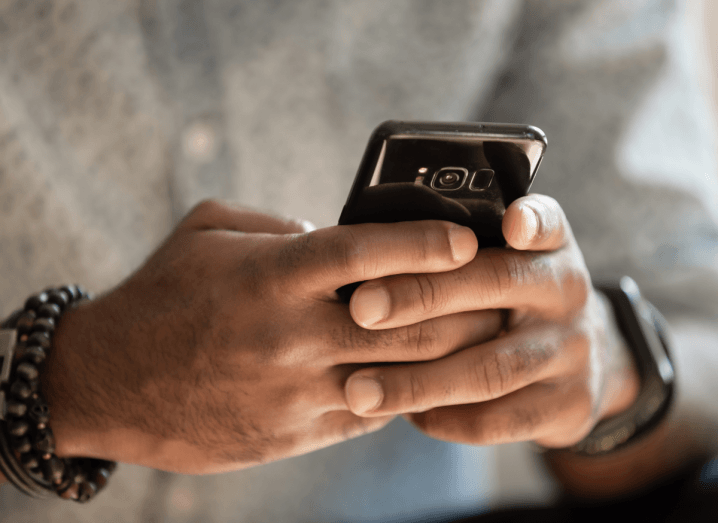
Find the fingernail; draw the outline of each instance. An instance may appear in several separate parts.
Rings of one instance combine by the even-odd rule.
[[[363,285],[354,294],[351,301],[351,312],[354,319],[362,326],[367,327],[372,325],[384,319],[389,315],[390,307],[390,299],[387,290],[381,285]]]
[[[476,236],[470,228],[456,225],[450,228],[448,233],[449,241],[454,261],[462,263],[470,261],[475,255]]]
[[[530,245],[537,234],[539,225],[538,217],[536,212],[532,207],[525,205],[521,208],[523,217],[520,241],[525,245]]]
[[[378,408],[382,402],[384,397],[383,389],[380,383],[376,380],[372,378],[364,376],[357,376],[349,379],[346,385],[346,397],[348,405],[351,411],[358,415],[372,411]]]

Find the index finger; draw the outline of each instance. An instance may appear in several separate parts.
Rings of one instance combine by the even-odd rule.
[[[474,258],[478,248],[476,237],[471,229],[448,222],[432,220],[386,224],[365,224],[336,226],[317,230],[306,234],[289,237],[282,244],[276,257],[278,271],[281,277],[289,278],[293,287],[303,291],[333,294],[336,289],[344,285],[391,275],[407,273],[430,273],[450,271],[463,266]]]

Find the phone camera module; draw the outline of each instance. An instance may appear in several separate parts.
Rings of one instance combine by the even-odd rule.
[[[442,191],[449,191],[456,190],[462,187],[469,172],[466,169],[457,167],[446,167],[437,171],[434,175],[432,182],[432,188]]]

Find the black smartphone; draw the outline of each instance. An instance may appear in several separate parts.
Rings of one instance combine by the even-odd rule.
[[[504,212],[511,202],[527,193],[535,176],[547,145],[546,135],[537,127],[515,124],[388,121],[381,124],[371,135],[354,182],[339,220],[340,225],[367,223],[390,223],[402,221],[437,219],[450,221],[472,228],[481,248],[505,245],[501,225]],[[360,282],[343,287],[337,291],[343,301],[347,301]]]

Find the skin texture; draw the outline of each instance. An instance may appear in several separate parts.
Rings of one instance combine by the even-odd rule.
[[[356,323],[374,331],[418,324],[429,319],[468,311],[507,309],[505,328],[499,337],[436,360],[358,370],[347,380],[347,402],[354,413],[369,417],[403,414],[429,436],[456,442],[485,445],[528,440],[547,447],[565,447],[580,441],[600,420],[627,408],[638,394],[638,378],[623,343],[614,326],[607,303],[594,288],[563,211],[554,199],[539,195],[531,195],[516,201],[507,211],[502,226],[510,248],[480,250],[472,262],[452,272],[390,276],[362,284],[354,294],[349,308]],[[379,392],[379,397],[368,400],[368,391]],[[381,305],[378,296],[382,296],[388,301]]]
[[[42,385],[51,409],[58,455],[99,457],[185,473],[214,473],[259,464],[314,450],[383,427],[394,414],[367,418],[354,415],[345,404],[344,384],[348,375],[372,362],[431,361],[494,337],[501,326],[498,311],[461,312],[408,326],[371,331],[354,324],[346,305],[338,301],[334,290],[347,283],[404,273],[415,267],[424,272],[451,272],[472,260],[478,247],[472,231],[444,222],[430,221],[388,225],[339,226],[308,232],[304,225],[208,200],[196,207],[136,273],[106,294],[67,313],[61,320]]]

